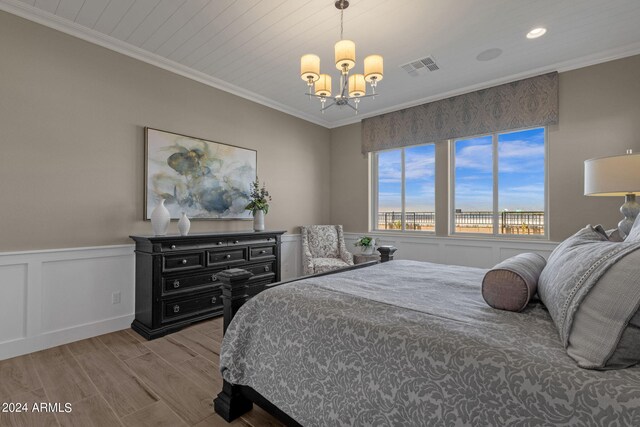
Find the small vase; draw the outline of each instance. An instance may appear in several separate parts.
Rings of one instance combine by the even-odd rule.
[[[178,229],[181,236],[185,236],[189,234],[188,233],[190,229],[191,222],[190,221],[184,212],[183,212],[181,217],[179,221],[178,222]]]
[[[265,228],[264,221],[264,217],[265,215],[263,210],[258,210],[253,212],[253,225],[254,231],[263,231]]]
[[[361,249],[361,254],[364,255],[371,255],[373,254],[374,246],[362,246]]]
[[[161,199],[160,203],[156,207],[153,211],[151,215],[151,220],[153,231],[156,236],[162,236],[166,235],[169,226],[170,220],[170,214],[168,210],[164,205],[165,199]]]

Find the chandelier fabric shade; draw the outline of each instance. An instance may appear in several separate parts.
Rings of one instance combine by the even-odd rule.
[[[348,93],[350,97],[360,97],[366,94],[366,85],[365,78],[363,74],[354,74],[349,76],[349,80],[348,84],[349,88],[349,92]]]
[[[323,97],[327,97],[331,96],[331,91],[332,79],[330,75],[326,74],[321,74],[318,79],[315,83],[315,95]]]
[[[320,76],[320,59],[317,55],[311,54],[306,54],[301,57],[301,78],[305,81],[310,83],[314,82],[318,80]]]
[[[365,58],[364,63],[364,68],[365,72],[364,76],[366,81],[370,83],[380,81],[383,79],[383,59],[381,55],[370,55]]]
[[[337,69],[343,71],[349,71],[356,65],[355,48],[355,43],[350,40],[339,40],[335,45],[335,64]]]

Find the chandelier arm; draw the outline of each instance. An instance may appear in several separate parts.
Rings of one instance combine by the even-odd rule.
[[[351,108],[355,111],[357,112],[358,111],[356,107],[355,107],[351,104],[347,102],[345,105],[349,106]]]
[[[326,107],[321,108],[321,111],[323,111],[329,108],[334,105],[335,105],[335,102],[332,102],[331,104],[324,106]]]
[[[344,77],[342,86],[341,95],[342,98],[346,98],[347,97],[348,89],[348,72]]]

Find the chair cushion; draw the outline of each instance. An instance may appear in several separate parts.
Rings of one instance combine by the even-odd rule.
[[[349,266],[350,265],[338,258],[313,258],[312,261],[314,265],[314,273],[317,273],[329,271]]]
[[[340,258],[339,245],[338,231],[336,227],[331,225],[312,225],[308,227],[308,246],[313,258]]]

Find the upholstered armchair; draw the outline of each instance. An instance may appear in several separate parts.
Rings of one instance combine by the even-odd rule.
[[[348,266],[353,265],[353,255],[346,248],[342,225],[312,225],[310,226],[301,226],[302,244],[302,254],[304,274],[307,275],[333,270]]]

